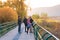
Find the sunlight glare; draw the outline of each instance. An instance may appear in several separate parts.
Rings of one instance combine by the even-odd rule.
[[[7,1],[8,0],[1,0],[2,2],[3,3]]]
[[[30,2],[29,6],[33,7],[31,8],[43,7],[50,7],[60,4],[60,0],[28,0],[30,1],[26,0],[26,4],[28,4],[28,2]]]

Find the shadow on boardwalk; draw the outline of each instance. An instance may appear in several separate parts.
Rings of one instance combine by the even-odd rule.
[[[21,34],[17,33],[15,37],[14,36],[13,40],[18,40]]]

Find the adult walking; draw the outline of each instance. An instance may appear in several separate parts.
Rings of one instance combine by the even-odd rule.
[[[33,27],[33,20],[30,16],[30,22],[32,25]]]
[[[31,22],[30,33],[34,32],[33,31],[33,20],[30,16],[30,24]]]
[[[30,17],[27,19],[27,35],[30,28],[31,28]]]
[[[23,21],[25,25],[25,33],[27,30],[27,18],[25,16]]]
[[[22,17],[18,16],[18,33],[21,33],[21,18]]]

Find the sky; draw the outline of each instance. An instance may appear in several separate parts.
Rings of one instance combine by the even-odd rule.
[[[32,8],[32,9],[42,7],[52,7],[58,5],[60,5],[60,0],[26,0],[25,2],[28,6]],[[30,16],[34,13],[30,13],[32,12],[28,10],[28,15]],[[57,16],[59,15],[58,13]],[[49,12],[48,14],[50,14]],[[54,13],[53,15],[55,15]],[[52,14],[51,13],[51,15],[52,15]]]
[[[32,8],[43,7],[51,7],[57,5],[59,5],[60,4],[60,0],[27,0],[24,2]]]

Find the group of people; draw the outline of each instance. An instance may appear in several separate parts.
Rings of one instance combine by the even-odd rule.
[[[33,25],[32,27],[33,24],[32,23],[33,21],[31,17],[26,18],[25,16],[23,21],[25,25],[25,31],[28,35],[29,30],[31,34],[32,32]],[[22,18],[18,17],[18,25],[19,25],[18,30],[19,34],[21,31],[21,19]]]
[[[29,28],[31,33],[32,31],[32,23],[33,21],[31,17],[27,18],[25,17],[23,21],[25,25],[25,33],[26,31],[28,35]]]

